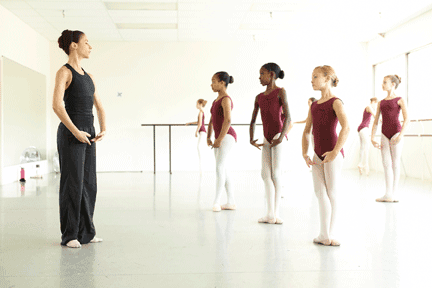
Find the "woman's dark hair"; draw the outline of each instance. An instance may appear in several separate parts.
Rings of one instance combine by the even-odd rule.
[[[275,79],[279,78],[282,79],[284,78],[284,71],[275,63],[268,63],[262,66],[262,67],[268,71],[270,72],[274,72],[275,74]]]
[[[317,99],[313,97],[311,97],[308,99],[312,101],[312,103],[316,101],[317,101]]]
[[[84,33],[80,31],[76,30],[75,31],[69,30],[65,30],[61,33],[63,34],[58,38],[58,43],[60,48],[64,50],[67,55],[69,55],[69,48],[71,43],[73,42],[78,43],[80,39],[81,35],[85,34]]]
[[[228,72],[220,71],[222,72],[218,72],[214,74],[218,77],[219,81],[224,81],[226,87],[230,84],[234,82],[234,78],[227,73]]]
[[[371,98],[370,101],[371,103],[378,102],[378,99],[375,97]]]

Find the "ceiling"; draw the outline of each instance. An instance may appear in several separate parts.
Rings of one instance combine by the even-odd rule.
[[[0,0],[0,4],[50,41],[56,41],[64,29],[84,31],[91,41],[266,41],[292,39],[292,37],[325,37],[346,39],[362,42],[370,41],[380,33],[384,33],[421,14],[432,9],[432,0],[410,0],[408,6],[406,0],[238,0],[152,0],[145,1],[131,0],[53,0]]]

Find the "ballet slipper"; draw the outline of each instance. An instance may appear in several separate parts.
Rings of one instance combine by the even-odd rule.
[[[394,199],[385,197],[384,195],[383,197],[379,198],[376,199],[376,202],[399,202],[399,200]]]
[[[331,239],[331,246],[340,246],[340,243],[336,240],[335,239]]]
[[[81,245],[78,240],[73,240],[69,241],[66,245],[67,247],[72,248],[81,248]]]
[[[96,243],[104,241],[102,240],[104,239],[94,237],[90,242],[91,243]]]
[[[258,218],[258,223],[262,223],[275,224],[276,222],[276,218],[272,218],[271,220],[268,216],[264,216],[266,217],[263,217],[259,219]]]
[[[362,174],[362,167],[358,166],[359,172],[361,176]]]
[[[280,218],[276,217],[276,221],[275,224],[283,224],[283,220]]]
[[[214,212],[220,212],[221,210],[221,206],[218,204],[214,204],[213,209]]]
[[[331,246],[331,242],[332,243],[330,239],[323,240],[316,238],[314,238],[313,241],[313,243],[320,244],[326,246]]]
[[[221,208],[223,210],[236,210],[236,205],[234,204],[227,204],[229,203],[222,205]]]

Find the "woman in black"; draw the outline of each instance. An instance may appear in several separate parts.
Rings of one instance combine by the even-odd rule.
[[[73,248],[80,248],[81,244],[100,242],[103,240],[95,237],[96,233],[93,222],[93,216],[97,192],[96,169],[96,142],[102,140],[106,133],[105,120],[105,113],[94,82],[93,76],[85,72],[81,67],[81,60],[89,57],[92,48],[88,42],[86,35],[80,31],[64,30],[58,40],[59,45],[69,57],[68,62],[57,71],[53,100],[53,110],[61,120],[57,134],[57,145],[59,156],[61,173],[59,199],[60,209],[60,225],[62,236],[61,244]],[[93,124],[93,116],[92,109],[94,104],[96,108],[100,125],[100,133],[96,136]]]

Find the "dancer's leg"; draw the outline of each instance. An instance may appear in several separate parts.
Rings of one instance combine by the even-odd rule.
[[[226,186],[226,169],[225,165],[228,160],[230,150],[235,142],[235,139],[231,135],[227,134],[222,141],[220,148],[214,148],[215,157],[216,161],[216,194],[214,202],[213,211],[217,212],[221,210],[220,203],[223,188]],[[232,192],[230,191],[232,197]]]
[[[272,179],[272,165],[270,143],[264,137],[264,144],[262,147],[262,166],[261,175],[264,182],[266,196],[267,204],[267,215],[257,220],[260,223],[275,223],[276,221],[274,212],[275,198],[275,193],[273,184]]]
[[[329,199],[327,193],[326,189],[326,185],[324,171],[324,164],[322,164],[322,160],[314,153],[313,161],[317,164],[312,166],[312,172],[314,188],[315,193],[318,200],[320,219],[320,233],[318,237],[314,239],[314,242],[326,245],[331,245],[331,241],[329,235],[329,223],[331,215],[331,208]]]
[[[364,161],[365,157],[365,151],[367,139],[365,139],[364,134],[365,127],[359,132],[360,144],[359,159],[359,163],[358,166],[360,174],[362,174],[363,170],[365,167]]]
[[[232,148],[235,143],[235,139],[231,135],[227,135],[224,139],[227,138],[226,143],[227,143],[223,150],[226,155],[223,157],[226,157],[225,164],[225,187],[227,194],[227,203],[223,205],[222,204],[222,209],[227,210],[234,210],[236,209],[236,205],[234,197],[234,193],[232,187],[232,180],[231,176],[229,172],[230,168],[229,166],[230,162],[230,155],[228,155],[230,152]]]
[[[277,224],[282,224],[283,220],[279,218],[280,205],[282,193],[282,181],[283,183],[282,174],[282,169],[284,157],[285,143],[284,139],[280,144],[272,148],[271,147],[272,175],[272,181],[274,185],[275,191],[274,216],[275,215]],[[279,138],[280,134],[279,132],[274,138],[275,139]]]
[[[199,160],[199,170],[201,174],[202,172],[202,166],[201,151],[201,147],[202,139],[205,139],[206,133],[202,131],[200,132],[199,133],[197,147],[198,154]]]
[[[376,201],[381,202],[387,202],[392,201],[393,189],[393,177],[394,179],[392,168],[392,163],[390,147],[390,142],[388,138],[384,135],[382,135],[381,138],[381,149],[382,159],[384,170],[386,186],[386,192],[384,196],[380,198],[376,199]]]
[[[399,181],[400,175],[400,169],[402,152],[403,144],[403,137],[400,142],[396,145],[390,145],[390,149],[392,161],[392,166],[394,179],[393,184],[393,196],[392,194],[393,201],[398,201],[397,198],[397,189]],[[396,133],[392,138],[393,138],[397,137],[400,133]]]
[[[364,160],[364,168],[367,176],[368,174],[369,176],[369,170],[370,172],[369,165],[369,156],[368,158],[370,146],[371,143],[369,135],[370,133],[370,129],[367,127],[361,130],[365,131],[363,132],[363,136],[365,141],[365,145]]]
[[[338,242],[334,240],[335,236],[335,229],[337,221],[337,197],[338,183],[340,178],[340,174],[343,162],[343,157],[341,153],[339,153],[336,158],[332,161],[324,164],[324,168],[325,182],[327,190],[327,195],[330,201],[331,209],[331,213],[329,229],[329,238],[332,240],[332,245],[336,245],[333,242],[338,243]]]

